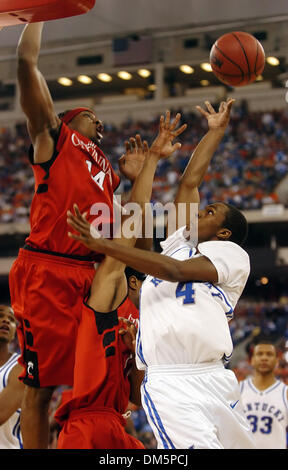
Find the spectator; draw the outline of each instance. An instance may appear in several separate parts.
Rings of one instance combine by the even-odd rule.
[[[261,113],[248,111],[245,103],[241,103],[234,109],[227,134],[216,152],[200,189],[200,195],[204,205],[225,200],[241,210],[260,209],[263,205],[278,202],[275,189],[288,172],[288,137],[286,131],[288,120],[287,110]],[[34,182],[31,169],[27,162],[27,151],[29,143],[25,124],[17,123],[14,130],[3,128],[0,132],[0,190],[3,195],[0,205],[0,222],[29,222],[29,209],[34,189]],[[199,138],[206,130],[206,122],[192,112],[183,114],[183,121],[187,122],[189,131],[183,136],[181,149],[170,159],[159,165],[155,179],[152,198],[164,204],[173,197],[178,181]],[[119,156],[124,152],[123,143],[125,139],[141,129],[142,138],[151,141],[156,133],[159,116],[152,116],[150,120],[142,121],[134,121],[130,118],[119,126],[107,125],[106,130],[107,137],[103,143],[103,151],[109,151],[113,168],[117,170]],[[119,190],[129,192],[131,185],[128,180],[123,180]]]

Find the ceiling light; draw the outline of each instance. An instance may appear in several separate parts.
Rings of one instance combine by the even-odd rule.
[[[119,71],[117,74],[119,78],[123,79],[124,80],[129,80],[133,77],[132,76],[129,72],[123,71]]]
[[[200,65],[203,70],[208,72],[212,72],[212,68],[210,63],[203,63]]]
[[[150,76],[151,75],[151,71],[150,71],[147,69],[140,69],[139,68],[138,73],[142,78],[146,78]]]
[[[91,84],[93,82],[92,78],[86,75],[79,75],[77,78],[78,81],[83,84]]]
[[[266,60],[269,65],[274,66],[278,66],[279,64],[280,63],[278,58],[277,57],[269,56]]]
[[[109,74],[105,73],[99,73],[97,76],[98,79],[104,82],[110,82],[112,81],[112,77]]]
[[[58,79],[58,83],[62,85],[63,86],[71,86],[73,84],[72,80],[67,77],[59,77]]]
[[[207,86],[211,83],[207,80],[201,80],[200,83],[202,86]]]
[[[190,74],[194,73],[194,69],[191,66],[187,65],[182,65],[179,67],[180,71],[181,71],[186,74]]]

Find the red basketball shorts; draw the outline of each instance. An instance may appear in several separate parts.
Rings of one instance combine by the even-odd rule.
[[[50,387],[60,385],[73,385],[73,373],[77,330],[81,317],[83,299],[88,293],[95,274],[94,263],[87,261],[78,261],[52,255],[32,252],[21,249],[17,259],[13,264],[9,274],[9,282],[12,308],[18,321],[17,331],[21,352],[20,364],[25,366],[20,378],[27,385],[34,387]]]
[[[57,448],[60,449],[145,449],[143,444],[125,431],[124,427],[125,423],[124,419],[114,410],[105,408],[93,409],[82,408],[71,412],[69,418],[65,423],[59,434]]]

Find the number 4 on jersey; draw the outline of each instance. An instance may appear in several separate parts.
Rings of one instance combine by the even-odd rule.
[[[87,166],[92,178],[96,184],[100,187],[101,190],[104,190],[103,186],[105,177],[106,175],[103,171],[99,171],[94,177],[91,172],[92,166],[92,162],[88,160],[86,160]]]
[[[190,304],[195,303],[195,299],[194,296],[195,292],[193,288],[193,283],[191,282],[181,282],[177,285],[176,292],[176,297],[184,297],[183,302],[183,304]]]

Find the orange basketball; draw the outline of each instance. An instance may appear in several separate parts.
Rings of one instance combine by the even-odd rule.
[[[257,77],[262,73],[265,65],[265,53],[263,47],[257,39],[249,33],[236,31],[225,34],[218,39],[211,48],[210,57],[210,63],[214,73],[220,81],[233,87],[240,87],[254,82]]]

